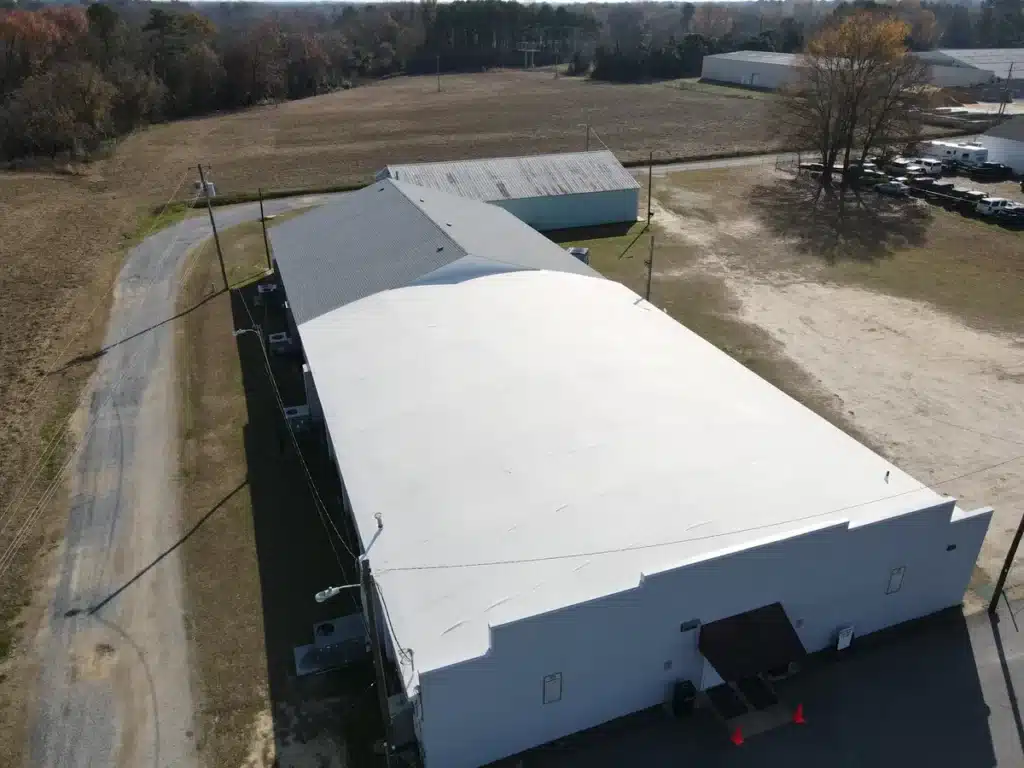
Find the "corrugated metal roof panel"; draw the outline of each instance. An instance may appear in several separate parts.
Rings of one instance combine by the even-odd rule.
[[[274,227],[269,232],[274,254],[286,287],[289,303],[296,323],[301,324],[331,310],[377,292],[406,285],[424,275],[467,254],[456,242],[442,231],[390,182],[377,183],[364,189],[347,194],[308,213]]]
[[[598,276],[592,269],[500,207],[386,179],[347,194],[308,213],[272,228],[268,233],[297,326],[341,306],[382,291],[410,285],[441,268],[472,255],[476,261],[485,260],[508,269],[542,269]]]
[[[396,180],[447,192],[471,199],[485,201],[578,194],[639,188],[639,184],[610,151],[595,151],[486,159],[387,166],[382,173]]]
[[[1024,79],[1024,49],[940,49],[936,52],[948,57],[963,66],[972,67],[992,72],[995,76],[1004,79],[1010,76],[1010,65],[1013,64],[1013,74],[1016,79]]]
[[[774,52],[756,51],[736,51],[728,53],[710,55],[703,58],[736,60],[741,61],[777,64],[796,67],[803,65],[803,55]]]

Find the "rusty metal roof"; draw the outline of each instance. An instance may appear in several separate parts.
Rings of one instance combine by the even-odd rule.
[[[423,187],[436,189],[474,200],[488,201],[581,194],[639,188],[639,184],[609,150],[554,154],[387,166],[378,174],[378,178],[389,178]]]

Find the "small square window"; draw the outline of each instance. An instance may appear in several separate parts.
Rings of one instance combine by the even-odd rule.
[[[548,675],[543,678],[543,704],[556,703],[561,700],[562,690],[562,686],[561,673],[557,673]]]

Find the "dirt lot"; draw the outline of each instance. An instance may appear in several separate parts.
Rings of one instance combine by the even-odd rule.
[[[767,168],[679,173],[655,181],[655,268],[651,300],[776,384],[906,468],[911,474],[962,500],[964,507],[992,505],[996,512],[974,585],[981,598],[997,572],[1024,505],[1024,240],[1020,234],[915,201],[891,202],[869,193],[840,220],[828,204],[814,211],[806,190]],[[644,233],[624,259],[617,255],[639,229],[629,235],[591,242],[595,266],[643,292],[648,235]],[[1024,583],[1024,567],[1010,581]]]

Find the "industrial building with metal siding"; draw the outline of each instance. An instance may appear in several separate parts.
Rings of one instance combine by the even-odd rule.
[[[496,206],[388,179],[273,228],[276,266],[293,312],[325,441],[341,477],[360,552],[373,566],[377,625],[402,685],[388,692],[411,723],[427,768],[475,767],[660,703],[684,680],[699,691],[792,663],[805,654],[955,605],[963,596],[991,516],[989,508],[967,513],[807,409],[622,285],[605,279]]]
[[[1024,49],[941,49],[913,54],[928,65],[930,83],[942,87],[967,87],[1012,79],[1024,78]],[[775,90],[797,81],[805,59],[799,54],[753,51],[738,51],[704,56],[701,77],[705,80],[771,90]]]
[[[388,178],[442,191],[470,199],[492,203],[508,211],[537,230],[546,231],[636,221],[639,199],[639,183],[621,164],[610,151],[596,151],[387,166],[377,174],[377,179]]]
[[[750,51],[740,51],[729,53],[705,56],[703,60],[701,78],[708,81],[742,85],[754,88],[776,90],[797,80],[802,65],[803,57],[799,55],[772,52]]]

